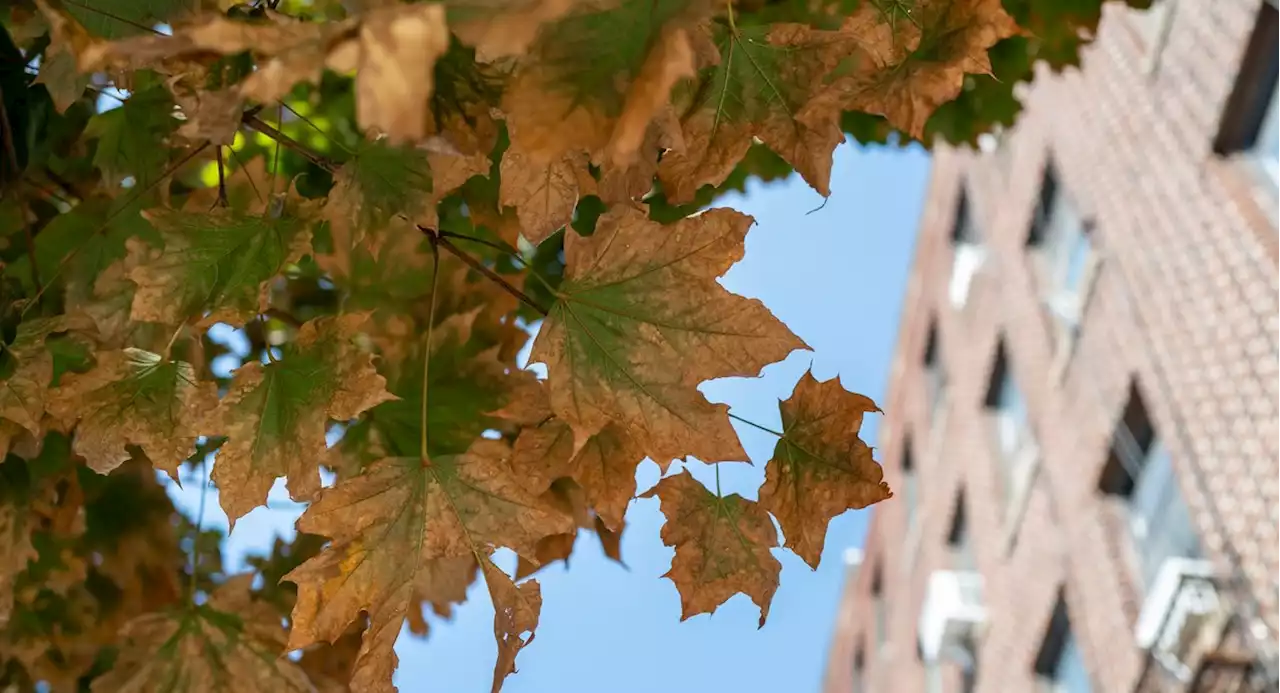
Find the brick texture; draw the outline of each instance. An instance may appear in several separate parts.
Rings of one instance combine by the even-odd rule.
[[[889,483],[901,482],[901,455],[909,437],[920,484],[917,524],[910,532],[901,495],[874,510],[861,568],[850,573],[836,621],[824,691],[852,692],[855,652],[864,652],[864,692],[897,693],[925,692],[925,671],[916,653],[916,626],[929,572],[950,565],[946,537],[955,497],[963,487],[972,552],[985,579],[989,621],[976,647],[978,693],[1023,693],[1038,690],[1032,667],[1060,592],[1096,692],[1133,692],[1143,674],[1145,655],[1134,643],[1133,630],[1142,597],[1120,507],[1096,489],[1131,382],[1136,379],[1153,423],[1168,449],[1206,553],[1225,575],[1237,566],[1274,639],[1277,625],[1278,532],[1278,278],[1275,186],[1261,185],[1239,158],[1215,154],[1212,145],[1263,3],[1259,0],[1179,0],[1170,7],[1162,42],[1139,11],[1108,4],[1097,40],[1082,52],[1081,67],[1056,75],[1043,70],[1023,96],[1024,112],[995,153],[943,149],[936,152],[878,445]],[[1025,243],[1048,161],[1076,207],[1091,221],[1096,259],[1078,338],[1065,356],[1040,295],[1037,263]],[[1042,455],[1015,535],[1006,521],[991,418],[982,405],[1000,340],[1026,402]],[[989,255],[958,310],[946,298],[954,252],[950,236],[960,190],[966,189],[975,224]],[[932,422],[923,369],[925,342],[935,320],[949,382],[945,413]],[[889,628],[882,648],[873,643],[870,585],[874,572],[882,571]],[[945,666],[942,691],[959,691],[959,668]]]

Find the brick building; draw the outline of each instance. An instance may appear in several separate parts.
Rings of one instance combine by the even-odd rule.
[[[826,693],[1025,693],[1275,690],[1278,584],[1278,447],[1277,12],[1272,0],[1157,0],[1149,11],[1108,4],[1096,41],[1081,53],[1081,69],[1036,76],[1017,125],[974,150],[942,150],[936,154],[877,448],[896,497],[875,509],[860,564],[850,568],[826,672]]]

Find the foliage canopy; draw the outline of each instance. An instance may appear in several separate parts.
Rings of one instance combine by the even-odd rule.
[[[399,632],[427,633],[426,608],[445,618],[480,578],[495,602],[496,692],[537,627],[543,601],[534,571],[567,556],[584,528],[616,559],[641,460],[745,461],[726,406],[709,403],[696,388],[707,379],[752,375],[806,345],[759,302],[730,294],[716,280],[741,258],[751,217],[707,206],[723,192],[794,172],[828,196],[833,149],[849,135],[863,142],[968,142],[1015,117],[1014,84],[1030,79],[1035,60],[1069,66],[1098,21],[1101,0],[453,0],[437,1],[25,0],[10,4],[0,36],[0,259],[3,263],[0,371],[0,687],[7,691],[391,691]],[[831,518],[892,496],[858,428],[873,402],[806,374],[781,409],[783,426],[757,502],[704,487],[686,472],[666,477],[643,495],[659,498],[684,618],[711,611],[740,591],[759,605],[763,626],[779,579],[777,520],[787,547],[816,569]],[[223,574],[218,535],[176,512],[156,474],[202,480],[207,464],[231,523],[263,504],[278,476],[306,507],[296,535],[239,575]],[[545,381],[515,366],[532,324],[541,322],[530,356],[547,367]],[[515,577],[492,563],[498,547],[519,555]],[[216,330],[240,329],[250,347],[234,352]]]

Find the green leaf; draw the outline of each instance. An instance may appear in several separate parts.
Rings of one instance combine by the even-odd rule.
[[[385,379],[375,371],[371,355],[360,346],[360,329],[369,317],[365,314],[348,314],[336,317],[318,319],[304,324],[294,341],[283,348],[280,358],[267,364],[252,361],[237,369],[227,395],[219,402],[214,417],[216,432],[229,438],[220,451],[211,477],[220,489],[220,501],[231,523],[265,502],[269,490],[277,477],[287,476],[290,493],[296,499],[308,498],[319,486],[319,467],[326,449],[326,425],[331,420],[346,421],[394,396],[385,390]]]
[[[131,188],[145,189],[157,180],[168,162],[170,149],[166,139],[180,124],[173,116],[173,102],[169,91],[161,85],[155,85],[132,94],[117,108],[93,116],[86,125],[85,136],[98,138],[93,162],[102,172],[110,186],[117,187],[132,179]]]
[[[326,217],[330,220],[336,249],[353,246],[368,232],[383,229],[395,216],[403,216],[412,221],[428,213],[431,200],[432,181],[427,152],[417,148],[392,146],[383,141],[363,143],[352,158],[335,175],[335,184],[325,208]]]
[[[157,24],[168,23],[187,13],[199,9],[196,0],[78,0],[65,3],[65,9],[92,34],[104,38],[113,39],[147,33]]]
[[[613,421],[633,435],[643,452],[663,466],[673,458],[692,455],[705,462],[746,459],[728,419],[726,406],[709,404],[696,387],[705,380],[735,376],[756,376],[763,367],[806,345],[786,328],[759,301],[732,295],[715,280],[742,257],[744,238],[753,219],[730,209],[716,209],[665,227],[646,219],[645,212],[620,205],[601,217],[591,238],[565,235],[566,273],[559,297],[542,326],[529,359],[547,364],[552,411],[572,427],[579,445]]]
[[[487,414],[502,406],[506,383],[505,366],[496,356],[497,348],[481,348],[474,339],[469,338],[477,312],[452,316],[436,326],[432,333],[432,350],[429,367],[427,424],[430,455],[461,454],[485,430],[494,427],[494,420]],[[390,391],[398,398],[381,403],[347,431],[342,446],[365,460],[391,456],[414,456],[420,453],[424,334],[400,360],[391,375]]]
[[[161,231],[165,249],[159,256],[141,263],[128,274],[138,286],[132,305],[131,318],[137,320],[175,324],[199,317],[201,325],[221,322],[240,324],[266,309],[265,283],[280,273],[284,268],[310,252],[310,234],[306,223],[293,216],[272,217],[222,210],[207,213],[171,210],[156,210],[147,214]]]

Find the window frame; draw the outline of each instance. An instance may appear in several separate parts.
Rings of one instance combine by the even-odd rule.
[[[1095,689],[1083,651],[1071,626],[1070,616],[1063,592],[1060,589],[1033,666],[1042,693],[1092,693]],[[1064,682],[1064,664],[1077,664],[1071,672],[1077,675]]]
[[[977,225],[969,193],[966,186],[962,185],[958,194],[950,236],[952,248],[952,261],[948,281],[948,301],[954,309],[960,310],[967,305],[973,283],[985,263],[987,252]]]
[[[926,388],[930,411],[930,421],[936,425],[947,399],[949,382],[948,375],[942,351],[939,319],[935,316],[931,322],[926,338],[923,359]]]
[[[1041,267],[1041,293],[1055,321],[1066,333],[1067,338],[1073,342],[1079,331],[1096,254],[1093,240],[1093,224],[1081,211],[1064,187],[1054,162],[1050,161],[1045,166],[1042,176],[1040,193],[1026,244],[1034,250]]]
[[[991,417],[993,441],[1001,476],[1003,497],[1007,509],[1014,511],[1029,490],[1030,480],[1039,462],[1040,447],[1028,401],[1013,372],[1010,356],[1002,339],[997,348],[984,405]]]
[[[1260,146],[1270,146],[1279,140],[1277,116],[1277,101],[1280,97],[1280,20],[1274,0],[1260,2],[1260,9],[1240,60],[1240,65],[1233,87],[1224,105],[1217,133],[1212,143],[1213,151],[1220,156],[1239,160],[1246,163],[1258,187],[1273,198],[1280,194],[1280,148],[1259,153]],[[1263,129],[1275,139],[1268,142]]]
[[[1137,381],[1133,379],[1123,411],[1113,427],[1110,451],[1099,482],[1099,491],[1122,500],[1128,539],[1140,590],[1145,594],[1152,586],[1164,561],[1171,557],[1202,558],[1204,549],[1186,498],[1182,491],[1173,459],[1150,416]]]

